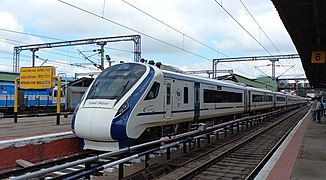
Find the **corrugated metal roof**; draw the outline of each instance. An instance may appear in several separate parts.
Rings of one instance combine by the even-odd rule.
[[[238,82],[246,84],[248,86],[249,86],[262,89],[266,89],[271,90],[273,91],[273,87],[272,87],[269,85],[264,83],[258,82],[254,80],[248,79],[244,77],[238,75],[234,75]]]
[[[312,51],[325,51],[326,47],[326,2],[325,0],[272,0],[293,42],[300,56],[303,67],[306,75],[309,80],[310,85],[317,88],[326,88],[326,64],[321,60],[325,60],[325,57],[321,56],[317,56],[312,58]],[[311,59],[318,61],[319,59],[322,63],[313,63]]]
[[[14,82],[17,77],[19,77],[19,74],[17,73],[4,72],[0,72],[0,81],[5,82]]]
[[[253,79],[249,79],[240,75],[234,74],[230,77],[228,74],[228,77],[223,77],[220,79],[226,79],[241,83],[251,87],[257,88],[270,90],[272,91],[276,91],[276,85],[275,81],[274,81],[270,78],[269,77],[259,78],[259,80]]]
[[[257,79],[256,81],[261,83],[266,84],[271,88],[273,88],[269,90],[277,91],[277,89],[276,80],[274,80],[270,77],[268,76],[264,76],[266,77],[261,77],[257,78]]]

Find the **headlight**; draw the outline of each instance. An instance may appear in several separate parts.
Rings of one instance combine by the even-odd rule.
[[[129,105],[128,101],[129,103],[129,97],[121,106],[118,110],[118,111],[115,116],[115,117],[121,114],[127,109],[128,109]]]

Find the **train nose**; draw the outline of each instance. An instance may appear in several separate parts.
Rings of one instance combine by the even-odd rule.
[[[117,111],[117,110],[112,109],[94,108],[80,108],[77,114],[76,115],[75,128],[75,132],[77,136],[85,139],[100,141],[111,141],[113,140],[110,134],[111,134],[110,129],[112,120]]]

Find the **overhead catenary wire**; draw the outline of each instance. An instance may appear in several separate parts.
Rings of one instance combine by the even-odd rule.
[[[183,36],[188,38],[214,51],[226,57],[230,57],[229,56],[225,54],[220,51],[217,50],[194,38],[181,31],[166,23],[150,14],[141,9],[130,3],[125,0],[122,0],[123,2],[137,10],[148,16],[157,21],[166,26],[183,35]]]
[[[273,46],[279,54],[282,54],[275,44],[263,29],[256,19],[254,17],[245,4],[242,0],[239,0],[242,5],[248,13],[250,16],[254,21],[259,28],[267,38],[269,41]],[[288,70],[281,62],[277,62],[285,69],[284,73],[281,74],[283,74],[287,72]],[[287,59],[286,60],[288,64],[291,64]],[[292,67],[294,68],[294,64]]]
[[[104,0],[104,3],[103,10],[105,5],[105,0]],[[104,14],[105,13],[102,13],[102,17]],[[26,33],[29,35],[30,35],[30,33]]]
[[[74,8],[91,15],[102,19],[107,21],[124,28],[137,33],[153,40],[160,42],[164,44],[180,50],[188,53],[198,57],[205,60],[209,60],[211,63],[211,58],[208,58],[193,52],[182,48],[178,46],[162,40],[153,36],[147,34],[140,31],[127,26],[112,20],[101,16],[95,13],[77,6],[70,3],[66,2],[62,0],[57,0],[60,2]]]
[[[57,38],[46,36],[30,33],[23,32],[12,30],[0,28],[0,31],[2,31],[19,34],[30,36],[33,36],[48,39],[59,41],[65,41],[65,40]],[[66,57],[71,58],[82,60],[84,60],[82,58],[70,55],[57,53],[51,51],[45,50],[42,51],[47,52],[54,54],[59,55]],[[4,41],[0,39],[0,41],[14,45],[18,45],[18,43],[25,43],[26,45],[26,42],[18,41],[19,40],[14,40],[6,38],[3,39],[8,40],[16,43],[10,43],[6,41]],[[135,52],[126,50],[115,48],[104,47],[104,49],[109,49],[111,50],[125,52],[134,54],[133,53]],[[59,49],[55,49],[52,51],[60,51],[73,54],[79,54],[79,53],[72,51],[63,50]],[[96,45],[90,45],[94,47]],[[76,65],[74,64],[72,63],[72,65]]]
[[[47,39],[56,40],[63,41],[63,39],[60,39],[46,36],[34,34],[33,33],[29,33],[23,32],[12,30],[0,28],[0,31],[4,31],[14,33],[20,34],[33,36]]]
[[[79,56],[79,53],[73,51],[69,51],[60,49],[55,49],[51,50],[41,50],[44,52],[57,55],[79,60],[81,60],[85,61],[86,60],[80,57],[69,55],[69,54],[78,54]],[[46,36],[37,35],[35,34],[27,33],[16,31],[9,30],[5,29],[0,29],[0,31],[5,30],[3,31],[7,31],[11,33],[15,33],[22,34],[30,36],[43,37],[45,38],[59,40],[58,38],[54,38]],[[6,38],[1,38],[0,41],[6,43],[6,44],[17,45],[20,43],[28,44],[25,42]],[[133,54],[135,52],[121,49],[105,47],[105,49],[107,49],[124,52],[131,53]],[[75,66],[84,68],[85,67],[76,65],[81,63],[66,63],[65,65]],[[68,54],[57,53],[60,52],[70,53]],[[10,54],[11,56],[14,54],[10,53],[8,55]],[[52,52],[54,51],[58,51],[58,52]],[[55,60],[51,60],[52,62]],[[1,49],[0,52],[2,51]],[[5,58],[8,59],[10,58]],[[94,68],[89,68],[92,69]],[[94,51],[93,49],[92,51]],[[7,50],[6,52],[8,52]],[[3,52],[2,54],[4,54]],[[30,56],[29,58],[31,58]]]
[[[125,0],[121,0],[125,3],[137,10],[148,16],[164,25],[170,28],[183,35],[183,38],[186,37],[206,47],[226,57],[230,57],[229,56],[217,50],[194,38],[177,29],[170,25],[157,18],[141,9],[130,3]],[[241,71],[237,71],[248,75],[250,75]],[[225,67],[231,68],[231,67],[223,65]],[[248,65],[244,63],[245,65],[250,66]]]
[[[70,66],[70,67],[72,66],[85,68],[94,70],[95,68],[94,69],[91,65],[90,67],[84,66],[80,66],[76,64],[71,63],[67,63],[59,61],[54,60],[50,60],[50,63],[57,64],[57,65]],[[30,60],[31,56],[25,55],[21,55],[21,57],[27,58],[29,59],[19,59],[22,61],[26,62],[30,62]],[[12,57],[13,53],[9,52],[4,52],[1,50],[0,49],[0,54],[4,54],[11,55]],[[11,58],[5,57],[1,57],[1,59],[7,59],[11,60]]]
[[[171,46],[178,49],[186,52],[193,55],[201,58],[207,60],[211,61],[211,59],[200,55],[187,50],[176,46],[172,44],[168,43],[154,37],[152,37],[138,31],[133,30],[133,29],[115,22],[103,17],[102,18],[104,19],[120,26],[124,27],[128,29],[136,32],[153,39],[163,43]],[[26,35],[32,36],[49,39],[53,40],[57,40],[64,41],[63,39],[56,38],[40,35],[35,34],[31,33],[22,32],[13,30],[11,30],[0,28],[0,31],[4,31],[14,33]],[[91,14],[95,16],[99,17],[101,16],[96,15],[96,14],[82,9],[74,6],[68,3],[64,2],[60,0],[59,1],[68,5],[76,8]],[[110,49],[116,50],[118,49],[111,48],[107,48]],[[223,65],[223,66],[228,67],[228,66]],[[242,72],[242,73],[247,74],[243,72]],[[105,6],[104,4],[103,8]],[[222,54],[221,51],[220,53]],[[126,50],[125,52],[127,52]],[[242,71],[238,71],[240,72]]]
[[[58,55],[67,57],[81,60],[85,60],[79,57],[69,55],[65,54],[58,53],[47,50],[42,50],[45,52]],[[62,51],[64,52],[76,54],[72,51],[69,51],[57,49],[58,50],[53,50],[55,51],[59,51],[63,52]],[[6,40],[9,40],[13,42],[23,43],[27,43],[26,42],[14,40],[8,39],[6,37]],[[6,43],[14,45],[18,45],[16,43],[6,42]],[[5,41],[1,40],[0,41],[4,41],[3,42]]]
[[[44,36],[28,33],[27,33],[16,31],[9,30],[5,29],[1,29],[0,27],[0,31],[9,31],[7,32],[22,34],[30,36],[40,37],[44,37],[50,39],[58,40],[62,41],[66,41],[65,40],[56,38],[48,37],[49,36]],[[131,53],[135,53],[132,51],[126,50],[117,48],[105,47],[104,48],[104,49],[108,49],[117,51]],[[4,38],[4,40],[8,40],[13,42],[17,42],[15,43],[10,43],[14,45],[20,45],[17,43],[24,43],[26,44],[27,42],[20,41],[6,38]],[[68,53],[79,54],[78,52],[64,50],[62,49],[55,49],[55,51],[60,51]],[[0,41],[4,42],[6,41],[4,41],[0,39]],[[93,46],[95,45],[90,45]],[[65,56],[67,56],[66,54]]]
[[[220,4],[217,0],[213,0],[230,16],[246,33],[260,45],[268,54],[272,56],[272,54],[266,49],[267,48],[263,46],[250,32],[237,20],[235,18],[232,14],[223,7],[221,3]]]
[[[260,45],[268,54],[272,56],[272,55],[263,44],[256,39],[242,24],[226,9],[223,6],[223,5],[216,0],[214,0],[231,18],[246,32],[246,33]],[[285,68],[286,69],[284,65],[283,64],[279,62],[279,64],[281,64],[283,68]]]
[[[175,48],[188,53],[195,56],[208,61],[210,62],[213,60],[210,58],[208,58],[198,54],[182,48],[178,46],[172,44],[157,38],[142,32],[134,29],[125,25],[119,23],[107,18],[101,16],[95,13],[77,6],[70,3],[66,2],[62,0],[58,0],[58,1],[71,7],[81,11],[85,13],[89,14],[98,18],[100,18],[111,23],[129,30],[137,33],[144,36],[156,41],[160,42],[167,45]],[[239,70],[236,71],[249,75]],[[228,66],[222,65],[229,68],[231,68]]]
[[[241,3],[246,10],[250,16],[254,21],[259,28],[267,38],[279,54],[282,54],[279,49],[278,49],[274,43],[270,38],[265,32],[263,29],[254,17],[246,6],[243,2],[244,1],[240,0]]]
[[[221,52],[213,48],[198,40],[188,35],[181,31],[166,23],[150,14],[137,7],[130,3],[125,0],[121,0],[125,3],[139,11],[155,20],[168,27],[183,35],[183,38],[186,37],[206,47],[226,57],[230,57],[224,53]],[[250,75],[241,71],[237,70],[237,71],[242,73],[245,74]],[[222,66],[226,67],[231,68],[230,66],[222,65]],[[245,65],[250,66],[248,65],[244,63]]]

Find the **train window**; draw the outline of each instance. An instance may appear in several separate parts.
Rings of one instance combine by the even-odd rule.
[[[220,91],[204,89],[204,103],[217,103],[234,102],[242,102],[242,93],[236,93],[232,92]]]
[[[184,87],[184,104],[188,104],[188,87]]]
[[[286,98],[284,97],[277,97],[277,101],[286,101]]]
[[[54,93],[53,97],[57,97],[58,95],[57,90],[54,90],[54,91],[53,95]],[[65,96],[64,95],[64,93],[61,89],[61,97]]]
[[[273,101],[273,96],[261,95],[252,95],[252,101],[255,102],[269,102]]]
[[[252,101],[255,102],[263,102],[263,97],[265,96],[261,95],[252,95]]]
[[[273,101],[273,96],[265,96],[265,101],[270,101],[268,102]]]
[[[146,96],[144,100],[147,100],[154,99],[158,96],[160,85],[160,83],[156,82],[155,81],[147,95]]]
[[[171,84],[169,83],[167,83],[167,94],[166,99],[167,105],[170,105],[171,103]]]
[[[101,72],[92,85],[92,86],[87,95],[86,99],[112,99],[120,100],[136,83],[144,74],[146,71],[146,66],[139,64],[123,63],[125,64],[120,64],[112,66],[108,68]]]

